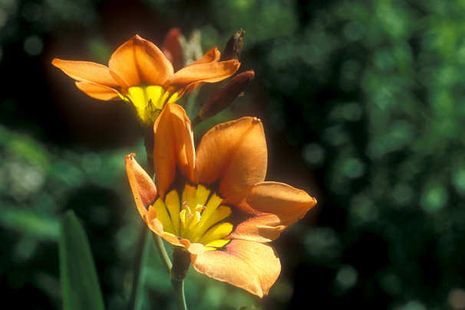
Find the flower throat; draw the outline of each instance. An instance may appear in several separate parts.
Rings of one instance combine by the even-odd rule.
[[[179,238],[185,238],[192,242],[200,243],[206,246],[206,250],[214,250],[222,247],[229,243],[230,239],[224,239],[232,232],[233,226],[230,222],[223,221],[231,215],[231,208],[221,204],[223,199],[202,185],[194,186],[186,184],[180,197],[177,190],[172,190],[165,195],[163,200],[160,196],[153,205],[158,219],[164,227],[165,232],[171,233]]]

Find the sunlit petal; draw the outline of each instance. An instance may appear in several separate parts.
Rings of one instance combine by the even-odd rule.
[[[229,238],[234,239],[248,240],[262,243],[269,242],[278,238],[286,226],[281,224],[279,217],[274,214],[262,214],[260,215],[254,216],[238,224]]]
[[[199,181],[201,183],[212,184],[218,181],[221,194],[225,197],[228,202],[236,204],[244,198],[253,185],[264,180],[267,166],[267,153],[266,142],[261,121],[256,118],[249,117],[245,117],[240,119],[220,124],[209,130],[203,137],[199,145],[197,155],[197,165]]]
[[[317,202],[315,198],[311,196],[304,191],[283,183],[275,182],[262,182],[254,186],[247,198],[247,203],[255,210],[261,212],[271,213],[278,216],[282,225],[289,225],[294,223],[303,217],[309,210],[315,206]]]
[[[215,47],[211,49],[200,58],[189,65],[192,65],[206,63],[215,62],[220,60],[221,54],[219,50]]]
[[[173,73],[173,67],[171,63],[161,51],[151,42],[136,35],[119,47],[112,55],[109,62],[109,68],[119,76],[123,80],[127,87],[143,84],[150,85],[162,85]]]
[[[78,89],[79,89],[86,94],[91,97],[100,100],[106,100],[104,101],[112,100],[118,98],[119,98],[119,93],[115,89],[105,86],[88,82],[77,82],[75,83]]]
[[[56,58],[52,62],[53,65],[61,70],[66,74],[77,81],[84,82],[90,82],[95,84],[99,84],[103,86],[114,88],[119,86],[117,82],[113,77],[110,72],[109,68],[103,65],[92,62],[84,61],[78,61],[64,60]]]
[[[148,206],[154,202],[157,196],[157,191],[155,185],[149,175],[145,171],[137,162],[135,159],[135,154],[130,154],[125,157],[125,162],[126,170],[129,182],[137,208],[144,221]]]
[[[164,196],[166,192],[174,180],[177,168],[183,175],[189,179],[194,180],[195,151],[193,144],[193,135],[189,118],[183,108],[176,104],[168,104],[158,118],[154,126],[155,141],[154,150],[154,164],[158,189],[161,196]]]
[[[190,84],[205,83],[212,83],[221,81],[233,75],[239,68],[240,62],[236,60],[229,60],[229,61],[194,64],[183,68],[175,73],[166,83],[169,87],[180,88],[188,87]]]
[[[270,246],[255,242],[240,240],[232,240],[224,249],[215,251],[207,251],[198,255],[192,255],[192,263],[195,270],[217,280],[228,283],[246,290],[260,297],[268,294],[269,290],[277,279],[280,273],[281,267],[279,259]]]

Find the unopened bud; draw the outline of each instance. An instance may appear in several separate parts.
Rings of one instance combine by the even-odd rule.
[[[179,28],[171,28],[166,35],[162,45],[162,50],[165,55],[170,61],[172,63],[175,70],[178,70],[183,67],[184,63],[183,50],[181,43],[182,34]]]
[[[241,29],[234,33],[228,41],[222,54],[221,60],[238,59],[239,59],[243,48],[245,31]]]
[[[234,100],[243,92],[255,75],[255,73],[252,69],[238,74],[224,87],[216,92],[207,100],[206,104],[202,106],[194,123],[215,115],[231,105]]]

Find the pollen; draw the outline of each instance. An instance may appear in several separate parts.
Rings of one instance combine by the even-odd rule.
[[[170,92],[160,86],[154,85],[149,86],[136,86],[128,88],[127,94],[119,96],[125,101],[133,104],[140,119],[145,123],[151,123],[160,113],[166,103],[172,103],[179,99],[179,92]]]
[[[164,199],[158,198],[153,205],[158,219],[163,226],[164,230],[177,236],[191,241],[205,245],[207,250],[214,250],[223,247],[228,244],[230,240],[226,239],[231,233],[233,229],[233,225],[225,220],[231,215],[231,208],[222,204],[222,198],[202,185],[193,186],[186,184],[180,196],[177,190],[172,190],[165,195]]]

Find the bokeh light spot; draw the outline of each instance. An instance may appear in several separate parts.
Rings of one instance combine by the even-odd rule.
[[[315,143],[311,143],[306,146],[305,147],[303,151],[303,156],[306,162],[313,165],[321,164],[323,162],[324,158],[324,150],[320,145]]]
[[[36,56],[40,54],[42,52],[43,48],[43,42],[41,38],[37,36],[31,36],[26,38],[23,45],[24,49],[28,54],[32,56]]]
[[[358,273],[356,269],[351,266],[347,265],[340,268],[336,276],[336,281],[338,285],[339,286],[344,289],[348,289],[352,287],[356,284],[358,277]]]
[[[451,308],[455,310],[461,310],[465,309],[465,290],[456,288],[456,289],[451,290],[448,297],[448,302]]]

